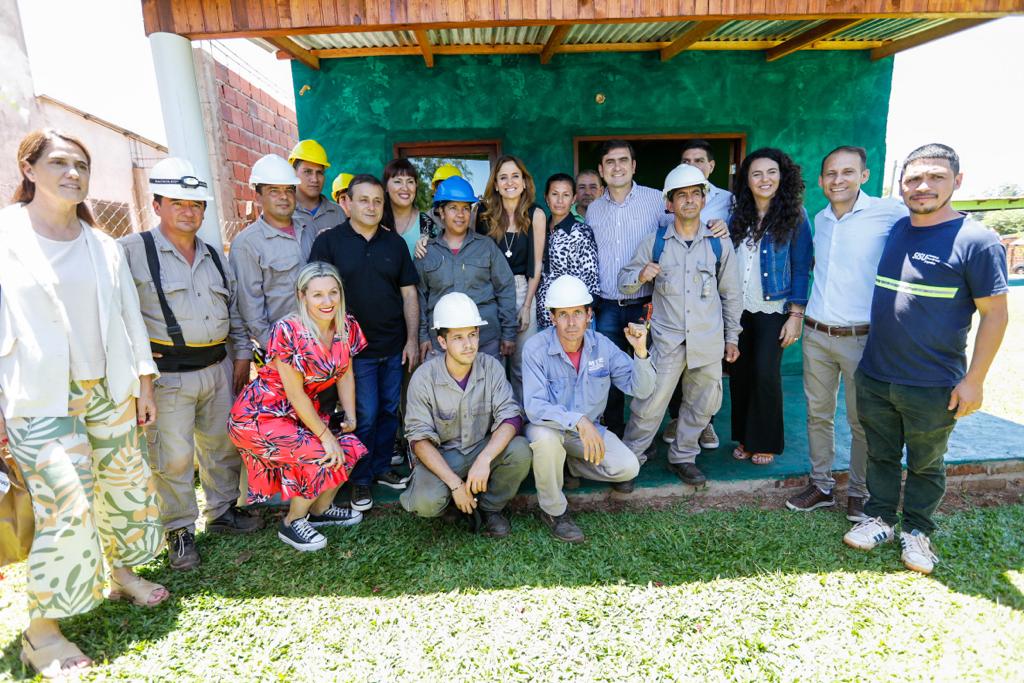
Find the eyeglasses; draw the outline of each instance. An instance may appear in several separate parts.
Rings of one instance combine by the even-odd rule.
[[[575,322],[580,322],[586,319],[589,311],[583,310],[579,310],[571,313],[565,312],[560,312],[554,315],[554,319],[559,322],[571,320]]]
[[[208,188],[207,183],[194,176],[184,176],[178,179],[156,178],[150,178],[149,183],[153,185],[176,185],[186,189]]]

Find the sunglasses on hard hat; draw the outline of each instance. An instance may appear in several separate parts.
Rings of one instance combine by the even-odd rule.
[[[178,179],[150,179],[150,184],[163,185],[177,185],[183,188],[190,189],[207,188],[207,183],[194,176],[184,176]]]

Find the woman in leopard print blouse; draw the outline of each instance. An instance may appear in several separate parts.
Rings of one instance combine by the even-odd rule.
[[[549,313],[544,304],[549,284],[561,275],[570,274],[580,278],[596,298],[600,292],[597,264],[597,248],[592,229],[570,211],[574,194],[574,182],[572,177],[562,172],[549,177],[546,184],[545,199],[551,213],[548,223],[551,227],[545,248],[541,281],[536,298],[537,328],[542,329],[551,325]]]

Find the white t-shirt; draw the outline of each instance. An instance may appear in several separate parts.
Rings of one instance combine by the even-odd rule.
[[[68,340],[70,355],[70,365],[72,378],[77,381],[100,379],[105,375],[106,363],[100,319],[95,270],[83,231],[76,239],[69,241],[57,241],[35,234],[41,250],[47,258],[55,276],[55,290],[66,311],[71,328]]]

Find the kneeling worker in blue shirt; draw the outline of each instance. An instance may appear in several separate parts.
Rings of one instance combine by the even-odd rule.
[[[541,517],[556,538],[569,542],[581,542],[585,537],[567,512],[567,501],[562,491],[564,465],[575,476],[612,483],[619,492],[631,492],[641,463],[616,435],[597,423],[605,408],[611,384],[635,398],[647,398],[655,387],[655,373],[646,349],[646,326],[631,323],[623,332],[635,355],[632,359],[605,336],[590,329],[592,295],[580,278],[565,274],[554,281],[547,292],[545,306],[550,309],[553,325],[526,342],[523,353],[524,407],[529,421],[526,432],[533,454],[533,468]]]
[[[435,355],[416,369],[409,384],[405,417],[405,435],[419,462],[400,501],[405,509],[424,517],[439,517],[451,501],[464,515],[479,512],[482,534],[493,537],[504,537],[510,533],[510,524],[502,512],[530,470],[531,454],[527,440],[518,435],[524,421],[501,362],[489,355],[479,353],[479,327],[486,324],[472,299],[464,293],[452,292],[440,298],[433,311],[433,324],[444,355]]]

